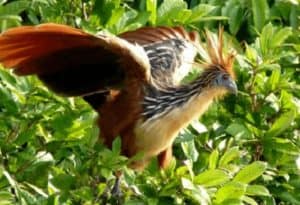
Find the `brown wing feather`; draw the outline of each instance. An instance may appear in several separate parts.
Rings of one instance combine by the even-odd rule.
[[[121,83],[125,75],[139,79],[143,81],[148,79],[150,66],[146,54],[143,54],[143,49],[117,37],[101,35],[97,37],[86,33],[78,29],[67,26],[55,24],[43,24],[39,26],[25,26],[11,29],[0,35],[0,62],[6,67],[13,67],[18,75],[23,75],[36,74],[50,86],[54,90],[63,94],[70,95],[83,95],[87,93],[116,86]]]
[[[60,50],[72,48],[82,46],[90,47],[95,46],[95,38],[91,36],[76,29],[71,29],[70,27],[54,24],[44,24],[36,27],[28,26],[11,29],[1,35],[0,42],[0,58],[2,63],[7,67],[14,67],[20,65],[28,60],[37,59],[50,53],[53,53]],[[22,69],[18,69],[17,72],[24,75],[33,73],[38,74],[45,71],[48,72],[48,70],[42,68],[38,70],[34,70],[30,67],[26,68],[23,67]]]
[[[132,43],[136,43],[143,46],[149,56],[150,62],[152,66],[151,70],[152,76],[157,81],[158,85],[162,83],[175,85],[179,84],[183,77],[189,72],[192,67],[195,57],[197,53],[197,46],[199,43],[199,36],[196,31],[188,32],[182,27],[167,27],[162,26],[158,27],[145,27],[138,29],[134,31],[130,31],[119,35],[119,37],[123,38]],[[184,46],[180,46],[176,45],[176,40],[180,40]]]
[[[137,43],[141,45],[143,45],[153,43],[160,41],[171,39],[175,38],[184,39],[191,42],[198,42],[199,38],[198,33],[194,31],[190,32],[188,32],[182,27],[167,27],[162,26],[158,27],[145,27],[138,29],[134,31],[130,31],[120,34],[119,37],[123,38],[132,43]]]

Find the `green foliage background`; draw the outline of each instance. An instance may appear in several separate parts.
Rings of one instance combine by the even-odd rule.
[[[224,26],[226,33],[226,39],[238,53],[235,67],[239,92],[238,97],[228,96],[211,106],[208,112],[198,121],[189,126],[177,139],[174,148],[176,159],[168,170],[159,171],[155,161],[142,173],[137,173],[125,167],[129,160],[120,155],[120,141],[116,140],[111,151],[98,142],[98,131],[95,124],[96,114],[82,99],[60,97],[50,92],[34,77],[17,77],[7,70],[0,69],[0,204],[115,204],[114,199],[103,195],[114,182],[113,170],[124,170],[125,174],[122,186],[124,193],[124,205],[204,204],[248,204],[252,205],[261,204],[269,205],[278,204],[300,204],[300,37],[300,0],[143,0],[139,1],[125,0],[0,0],[0,23],[2,32],[10,27],[47,22],[53,22],[67,24],[95,33],[103,29],[116,34],[147,25],[183,25],[187,28],[203,31],[204,27],[216,32],[220,24]]]

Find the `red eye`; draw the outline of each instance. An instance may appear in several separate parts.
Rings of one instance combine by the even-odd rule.
[[[222,79],[223,77],[223,80],[228,80],[229,77],[227,75],[223,75]]]

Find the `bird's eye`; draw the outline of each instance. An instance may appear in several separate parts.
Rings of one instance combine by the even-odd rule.
[[[228,78],[228,75],[223,75],[222,78],[224,80],[228,80],[229,76]]]

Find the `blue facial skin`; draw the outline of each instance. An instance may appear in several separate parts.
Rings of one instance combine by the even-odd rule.
[[[231,93],[237,95],[238,89],[236,84],[232,78],[226,73],[220,72],[216,77],[214,81],[213,82],[213,86],[222,87],[226,88],[230,94]]]

